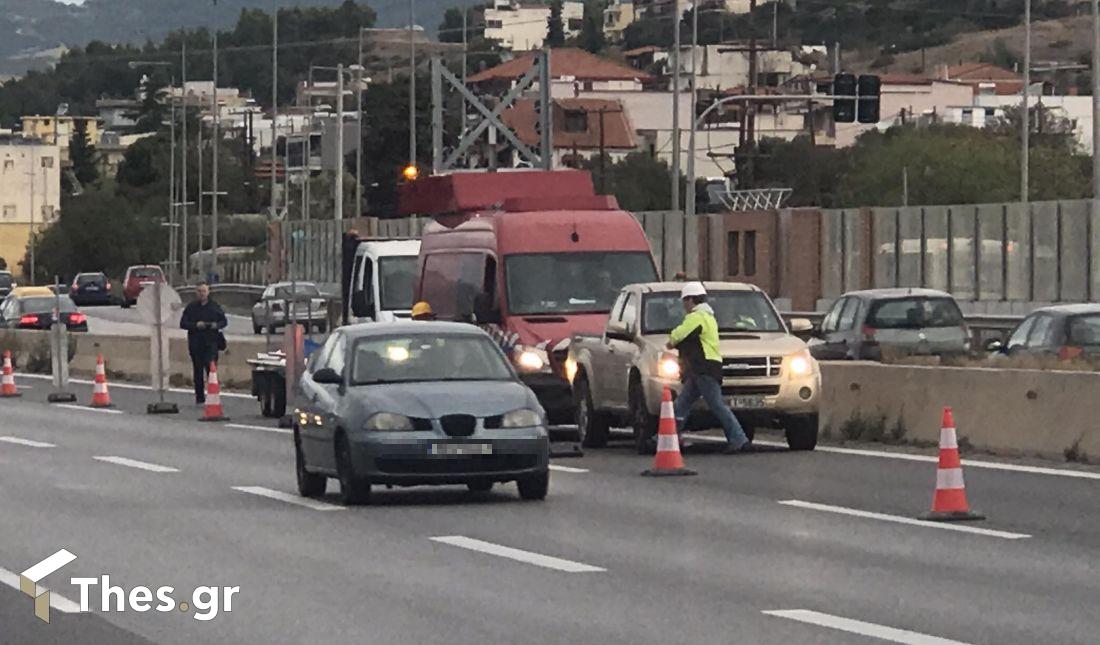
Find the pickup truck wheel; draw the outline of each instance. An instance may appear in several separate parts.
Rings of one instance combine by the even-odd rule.
[[[609,431],[609,424],[606,416],[595,411],[587,378],[583,377],[578,380],[574,390],[575,404],[579,438],[584,447],[601,448],[607,446]]]
[[[630,415],[634,434],[634,438],[637,454],[642,455],[655,454],[656,444],[655,438],[657,433],[659,418],[650,414],[646,405],[644,393],[640,383],[632,381],[629,394],[630,404]]]
[[[818,437],[819,419],[818,414],[808,414],[789,417],[783,423],[789,448],[793,451],[810,451],[816,447]]]

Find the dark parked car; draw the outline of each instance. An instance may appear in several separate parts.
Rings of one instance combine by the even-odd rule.
[[[54,321],[54,309],[60,302],[60,316],[68,331],[88,331],[87,317],[78,310],[71,298],[67,296],[56,297],[51,295],[17,295],[7,297],[0,306],[0,328],[45,330],[50,328]]]
[[[162,269],[156,265],[136,265],[128,268],[123,281],[122,307],[127,308],[136,302],[145,284],[157,281],[164,283],[165,279]]]
[[[8,296],[13,288],[17,286],[11,273],[7,271],[0,271],[0,300]]]
[[[78,306],[101,305],[107,305],[112,304],[111,283],[104,273],[83,273],[77,274],[69,288],[69,295]]]
[[[809,345],[814,358],[825,360],[851,359],[862,360],[881,360],[884,352],[905,355],[966,355],[970,349],[970,334],[956,301],[947,293],[929,289],[894,288],[849,292],[840,297],[827,312]]]
[[[466,484],[471,491],[488,491],[495,482],[516,481],[522,499],[543,499],[549,484],[549,444],[545,413],[532,391],[520,381],[502,350],[484,330],[461,323],[428,322],[361,323],[336,329],[320,350],[314,351],[300,383],[293,419],[298,489],[301,496],[322,496],[330,476],[339,479],[342,500],[348,505],[368,502],[372,485]]]
[[[1050,356],[1065,360],[1100,357],[1100,304],[1075,304],[1046,307],[1033,311],[1015,328],[1005,344],[995,339],[986,345],[987,349],[998,354],[1012,356]]]

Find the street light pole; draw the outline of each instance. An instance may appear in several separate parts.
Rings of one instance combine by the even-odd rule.
[[[343,64],[338,64],[337,68],[336,133],[336,149],[334,194],[334,219],[338,221],[343,220],[343,190],[344,168],[344,69]]]
[[[415,52],[415,32],[414,27],[415,23],[414,0],[409,0],[409,37],[410,59],[409,110],[409,164],[416,165],[416,101]]]
[[[181,250],[181,271],[183,282],[187,281],[189,275],[188,238],[188,211],[189,201],[187,187],[187,171],[188,167],[187,138],[186,81],[187,83],[186,32],[181,38],[182,42],[181,53],[181,147],[182,154],[181,183],[182,220],[181,235],[182,239]]]
[[[1023,84],[1021,108],[1021,157],[1020,180],[1020,200],[1026,204],[1029,200],[1029,131],[1030,127],[1029,104],[1031,55],[1031,0],[1025,0],[1025,30]]]
[[[698,19],[700,0],[694,0],[692,14],[691,90],[690,113],[691,127],[689,137],[689,156],[687,160],[687,175],[685,211],[688,216],[694,215],[696,211],[695,201],[696,197],[695,174],[696,136],[695,114],[697,109],[697,79],[696,52],[698,40]]]
[[[674,41],[671,62],[673,69],[672,98],[673,105],[672,118],[672,135],[671,148],[672,152],[671,171],[671,210],[676,211],[680,209],[679,181],[680,177],[680,127],[679,122],[680,78],[680,48],[681,44],[680,29],[681,16],[680,11],[680,0],[673,0],[673,11]]]
[[[178,268],[175,261],[176,250],[176,227],[177,205],[176,164],[175,152],[176,148],[176,130],[175,126],[176,116],[175,98],[169,95],[170,111],[170,133],[169,194],[168,203],[169,207],[168,226],[168,250],[169,278],[177,277]],[[170,84],[174,90],[174,75]]]
[[[211,240],[212,260],[211,272],[217,280],[218,273],[218,259],[217,255],[218,243],[218,235],[219,157],[220,137],[219,133],[220,115],[220,108],[217,95],[218,83],[218,32],[219,28],[216,18],[217,0],[212,0],[215,8],[215,26],[213,34],[213,87],[212,96],[214,111],[213,127],[212,192],[211,210],[212,214],[212,236]]]
[[[273,30],[272,35],[273,39],[272,54],[272,127],[270,182],[270,201],[271,217],[275,216],[277,212],[277,177],[276,170],[278,162],[276,148],[277,137],[278,99],[278,90],[277,86],[278,74],[278,6],[273,7]]]
[[[1100,200],[1100,0],[1092,0],[1093,30],[1092,77],[1093,140],[1092,144],[1093,156],[1093,200]]]

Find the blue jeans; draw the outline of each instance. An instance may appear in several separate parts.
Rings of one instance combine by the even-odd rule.
[[[723,427],[724,433],[729,445],[739,448],[750,442],[737,418],[723,400],[720,383],[712,377],[704,375],[689,375],[683,384],[683,388],[675,400],[674,409],[678,432],[682,432],[692,406],[697,399],[702,397],[710,410],[717,418]]]

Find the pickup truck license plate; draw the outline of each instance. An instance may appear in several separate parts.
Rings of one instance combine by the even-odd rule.
[[[735,396],[730,398],[730,407],[733,409],[758,409],[766,407],[766,403],[764,398],[759,396]]]
[[[437,443],[430,445],[429,454],[442,456],[475,455],[492,455],[492,445],[488,443]]]

